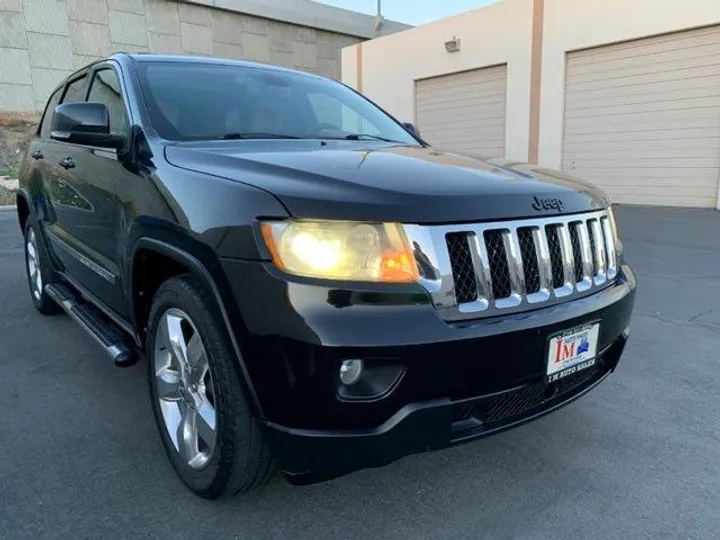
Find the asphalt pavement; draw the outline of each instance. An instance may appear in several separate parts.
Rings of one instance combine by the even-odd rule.
[[[720,539],[720,212],[621,206],[618,219],[627,254],[641,281],[630,341],[618,371],[594,391],[564,409],[519,429],[449,450],[406,458],[385,468],[362,471],[330,482],[307,487],[292,487],[279,477],[261,491],[220,502],[207,502],[189,493],[175,476],[163,453],[150,410],[144,363],[126,371],[114,367],[88,336],[66,316],[43,317],[32,308],[25,279],[21,235],[13,211],[0,211],[0,539],[170,539],[174,540],[285,539],[422,539],[565,540]]]

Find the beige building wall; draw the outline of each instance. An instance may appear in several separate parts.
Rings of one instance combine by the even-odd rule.
[[[75,69],[117,51],[131,51],[196,54],[273,63],[336,78],[340,76],[340,48],[359,42],[361,37],[230,11],[235,4],[230,0],[222,2],[223,10],[212,7],[214,2],[206,2],[202,5],[168,0],[0,0],[0,110],[29,111],[41,109],[53,88]],[[343,17],[338,18],[340,28],[351,30],[356,16],[367,17],[354,25],[372,31],[372,18],[338,10]],[[322,11],[324,16],[322,28],[332,24],[332,7]],[[274,15],[289,18],[289,8],[281,11],[282,3],[276,3]],[[246,2],[248,9],[257,11],[264,6],[257,2]],[[288,0],[283,4],[292,5]]]
[[[541,164],[559,169],[562,162],[563,122],[564,112],[566,56],[568,52],[577,50],[720,23],[720,0],[545,0],[544,29],[545,37],[543,46],[540,112],[539,160]]]
[[[420,79],[507,63],[507,98],[506,155],[511,159],[534,161],[553,169],[563,169],[567,83],[578,85],[578,73],[602,69],[596,65],[581,67],[567,77],[567,66],[588,55],[606,58],[603,52],[577,52],[632,41],[629,47],[653,49],[653,45],[636,41],[661,35],[660,41],[667,42],[667,58],[653,57],[653,61],[669,64],[671,58],[678,69],[683,69],[683,41],[693,39],[706,42],[703,49],[708,57],[687,64],[702,64],[702,72],[714,73],[720,64],[715,37],[690,37],[685,31],[704,28],[713,36],[720,23],[720,0],[504,0],[490,6],[342,50],[342,81],[358,88],[403,121],[415,120],[415,83]],[[612,181],[592,180],[607,187],[619,201],[696,206],[720,206],[720,147],[715,154],[710,147],[720,135],[714,122],[708,121],[706,131],[673,149],[673,154],[683,158],[673,163],[677,181],[666,171],[657,170],[668,160],[653,162],[650,149],[640,148],[635,156],[628,147],[623,149],[627,159],[612,161],[612,167],[623,169]],[[720,115],[718,94],[712,90],[712,77],[693,84],[704,87],[696,101],[689,104],[696,117],[705,106],[709,115]],[[672,119],[683,111],[664,111],[662,101],[673,87],[689,103],[692,83],[686,85],[681,81],[674,85],[650,84],[659,94],[653,97],[665,118]],[[617,124],[617,115],[630,106],[620,103],[613,109],[614,95],[610,90],[604,98],[609,105],[604,111],[577,111],[579,97],[570,95],[571,117],[602,113]],[[680,162],[698,166],[691,158],[694,154],[703,157],[704,173],[694,170],[695,186],[682,181],[683,170],[688,176],[693,170],[680,166]],[[631,58],[625,61],[638,67],[633,79],[654,79],[652,72],[673,67],[649,68],[644,76],[643,67]],[[669,139],[682,137],[683,122],[668,123],[663,129],[677,131],[657,137]],[[446,53],[442,43],[454,37],[462,40],[461,51]],[[581,155],[593,165],[602,154],[599,150]],[[565,168],[572,172],[575,157],[570,155]],[[603,120],[587,122],[591,133]],[[650,127],[632,124],[631,132]],[[653,133],[643,132],[640,138],[653,139]],[[609,78],[615,68],[606,62]],[[585,148],[594,149],[591,137]],[[673,46],[672,34],[677,36],[678,44]],[[618,76],[627,76],[627,66]],[[628,179],[627,185],[621,185],[623,177]],[[583,174],[579,161],[577,174]],[[636,178],[632,172],[641,169]]]
[[[415,81],[432,77],[492,66],[507,64],[507,112],[505,144],[507,156],[516,159],[527,160],[529,140],[530,72],[532,40],[533,0],[506,0],[499,3],[427,25],[370,41],[342,50],[342,80],[360,91],[402,121],[415,121]],[[461,51],[454,53],[447,52],[444,43],[454,38],[461,40]]]

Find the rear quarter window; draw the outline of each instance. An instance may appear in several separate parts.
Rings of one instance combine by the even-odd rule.
[[[70,82],[62,99],[62,103],[84,102],[86,94],[86,75],[83,76]]]

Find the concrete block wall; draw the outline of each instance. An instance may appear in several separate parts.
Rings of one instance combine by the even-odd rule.
[[[136,51],[166,53],[186,53],[267,62],[340,79],[340,50],[361,40],[356,37],[211,7],[168,0],[0,0],[0,110],[29,111],[42,109],[52,89],[75,69],[117,51]]]

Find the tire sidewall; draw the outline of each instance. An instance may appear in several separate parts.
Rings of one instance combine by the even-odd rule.
[[[46,253],[42,240],[37,227],[33,224],[32,219],[28,218],[25,225],[24,234],[24,242],[23,246],[24,254],[26,280],[32,303],[37,310],[44,314],[52,314],[61,312],[59,307],[49,296],[45,290],[45,286],[53,282],[53,268]],[[30,279],[29,262],[29,257],[27,247],[31,230],[34,233],[37,263],[42,276],[43,286],[39,299],[35,296]]]
[[[232,444],[232,434],[227,433],[226,415],[233,414],[231,400],[227,399],[229,392],[238,391],[232,388],[232,382],[220,376],[218,368],[218,357],[225,349],[225,338],[221,331],[214,325],[206,306],[198,305],[198,299],[188,295],[182,295],[168,287],[166,282],[159,290],[153,303],[149,320],[146,350],[150,395],[155,419],[162,441],[171,464],[184,483],[193,491],[203,497],[214,498],[220,495],[224,490],[226,479],[221,477],[221,470],[225,456],[232,455],[234,449],[226,447]],[[192,469],[180,456],[169,436],[157,397],[157,384],[154,365],[154,351],[157,328],[163,315],[171,308],[181,309],[192,321],[199,333],[208,358],[208,364],[214,387],[216,418],[216,442],[212,457],[204,468],[199,470]]]

